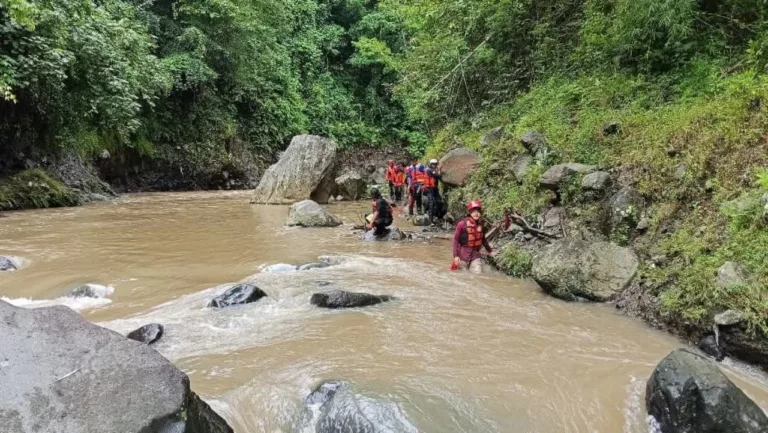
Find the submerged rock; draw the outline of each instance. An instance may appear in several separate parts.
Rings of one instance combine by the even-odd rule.
[[[317,269],[329,267],[331,265],[328,263],[320,262],[318,263],[311,263],[300,266],[298,268],[299,271],[304,271],[313,269]]]
[[[290,208],[288,219],[286,221],[286,226],[317,227],[335,227],[341,225],[342,221],[334,215],[328,212],[321,206],[317,203],[311,200],[304,200],[294,204]]]
[[[145,325],[131,332],[127,336],[127,338],[144,343],[150,345],[154,343],[160,339],[163,335],[164,329],[163,325],[154,323],[152,324]]]
[[[267,294],[257,287],[250,284],[239,284],[227,290],[222,294],[209,301],[206,306],[209,308],[222,308],[234,305],[240,305],[255,302],[262,298],[267,296]]]
[[[452,150],[440,159],[440,163],[442,170],[442,180],[446,185],[457,186],[463,185],[467,180],[477,169],[480,165],[482,161],[479,155],[471,149],[465,148],[459,148]]]
[[[84,297],[101,299],[110,296],[114,292],[114,288],[110,286],[105,286],[96,284],[92,284],[88,283],[78,287],[72,291],[68,296],[76,298]]]
[[[659,424],[662,433],[756,433],[768,431],[768,418],[760,408],[725,376],[712,362],[686,349],[677,349],[659,363],[648,381],[646,391],[646,407],[649,415],[653,416]]]
[[[363,241],[401,241],[407,239],[406,235],[396,227],[390,226],[387,233],[381,236],[376,236],[373,230],[367,231],[363,236]]]
[[[532,274],[535,281],[550,295],[570,301],[580,298],[601,302],[610,300],[624,289],[632,280],[637,270],[639,263],[637,256],[630,249],[607,242],[590,242],[573,238],[569,238],[548,245],[538,251],[533,257]]]
[[[2,256],[0,256],[0,272],[11,271],[17,270],[17,266],[16,265],[10,258]]]
[[[428,215],[415,215],[412,220],[412,224],[415,226],[428,226],[432,223],[431,222]]]
[[[366,196],[367,188],[367,183],[357,171],[350,170],[335,179],[337,190],[354,200],[362,198]]]
[[[348,292],[339,290],[334,291],[322,293],[316,293],[311,296],[310,303],[318,307],[331,309],[352,308],[370,306],[389,301],[393,298],[387,295],[376,295],[365,293]]]
[[[721,361],[724,357],[720,346],[718,345],[717,340],[714,334],[707,334],[700,339],[697,346],[701,351],[708,355],[713,357],[717,362]]]
[[[264,174],[254,193],[253,203],[266,204],[286,204],[308,199],[321,203],[326,203],[335,186],[334,170],[337,158],[336,145],[332,140],[322,137],[310,135],[300,135],[294,137],[289,146],[276,164],[272,165]]]
[[[3,394],[0,405],[0,428],[10,433],[54,432],[71,432],[94,433],[109,432],[132,433],[169,432],[188,433],[231,433],[231,427],[190,389],[189,378],[155,350],[146,345],[137,344],[108,329],[92,324],[70,309],[62,306],[32,309],[18,308],[0,300],[0,334],[3,338],[2,371],[0,378]]]
[[[305,399],[306,409],[294,427],[294,431],[311,431],[318,433],[414,433],[418,431],[398,406],[390,402],[371,398],[355,394],[350,383],[342,381],[329,381],[321,384]]]

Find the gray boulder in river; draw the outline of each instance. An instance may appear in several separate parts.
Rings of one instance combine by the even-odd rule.
[[[357,171],[350,170],[335,179],[337,190],[341,192],[343,196],[351,198],[353,201],[364,197],[367,191],[367,183]]]
[[[568,238],[548,245],[538,251],[533,257],[532,274],[535,281],[550,295],[570,301],[582,298],[593,301],[602,302],[610,300],[625,288],[632,280],[638,268],[638,259],[633,250],[607,242],[590,242],[573,238]]]
[[[164,332],[164,327],[160,324],[153,323],[151,324],[145,325],[131,332],[127,336],[127,338],[136,341],[151,345],[157,341],[161,338]]]
[[[250,284],[238,284],[208,302],[206,306],[209,308],[222,308],[236,305],[240,305],[255,302],[262,298],[267,296],[267,294],[257,287]]]
[[[286,222],[286,226],[317,227],[335,227],[341,225],[342,221],[336,216],[328,212],[321,206],[317,203],[311,200],[304,200],[294,204],[290,208],[289,215]]]
[[[401,241],[407,239],[407,236],[395,226],[390,226],[387,233],[381,236],[376,236],[373,230],[370,230],[365,233],[364,234],[362,239],[365,241]]]
[[[271,166],[264,174],[254,193],[252,203],[265,204],[288,204],[307,199],[311,199],[319,203],[326,203],[333,192],[335,185],[334,172],[337,158],[336,145],[331,139],[312,135],[300,135],[294,137],[290,144],[277,163]]]
[[[0,334],[3,342],[2,365],[0,372],[0,430],[10,433],[102,433],[109,432],[132,433],[197,433],[201,432],[218,433],[233,432],[227,423],[191,390],[188,377],[170,362],[149,346],[128,339],[117,333],[90,323],[68,308],[61,306],[33,309],[25,309],[0,301]]]
[[[17,266],[15,264],[10,258],[2,256],[0,256],[0,272],[7,271],[12,271],[17,270]]]
[[[365,293],[359,293],[336,290],[331,292],[321,293],[316,293],[311,296],[310,302],[314,305],[323,308],[333,309],[348,308],[352,308],[370,306],[389,301],[392,297],[385,295],[376,295]]]
[[[342,381],[329,381],[321,384],[305,399],[306,409],[294,427],[294,431],[313,431],[317,433],[409,433],[418,431],[398,406],[393,403],[355,394],[350,383]]]
[[[686,349],[677,349],[659,363],[648,381],[646,391],[646,407],[649,415],[653,416],[659,424],[662,433],[768,433],[768,418],[762,410],[721,372],[714,363]]]

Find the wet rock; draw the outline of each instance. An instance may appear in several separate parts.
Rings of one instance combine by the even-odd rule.
[[[697,345],[699,349],[706,354],[713,357],[716,361],[721,362],[724,356],[720,347],[717,343],[717,340],[714,334],[707,334],[700,339]]]
[[[518,182],[523,182],[528,172],[530,166],[533,161],[533,157],[524,153],[523,155],[519,155],[512,160],[508,166],[508,168],[513,174],[515,178]]]
[[[326,263],[318,262],[320,263],[311,263],[303,265],[299,267],[298,268],[299,271],[305,271],[313,269],[318,269],[325,268],[330,266],[330,264]]]
[[[101,299],[110,296],[114,292],[114,288],[110,286],[105,286],[96,284],[92,284],[88,283],[80,286],[70,292],[69,296],[76,298],[84,297]]]
[[[638,258],[631,249],[623,247],[607,242],[589,242],[578,239],[570,238],[555,242],[542,248],[533,256],[532,275],[535,281],[550,295],[570,301],[580,298],[600,302],[611,300],[631,282],[638,268]]]
[[[407,239],[406,235],[396,227],[390,226],[387,233],[381,236],[376,236],[373,230],[367,231],[363,236],[363,241],[402,241]]]
[[[523,146],[530,155],[535,155],[548,152],[548,149],[546,141],[543,135],[535,131],[527,131],[521,138],[521,142]]]
[[[601,192],[605,190],[610,184],[611,180],[610,176],[607,172],[601,171],[590,173],[584,176],[581,185],[584,189],[597,192]]]
[[[686,349],[677,349],[659,363],[648,381],[646,391],[646,407],[649,415],[653,416],[659,424],[662,433],[755,433],[768,431],[768,418],[762,410],[721,372],[714,363]]]
[[[481,159],[479,155],[471,149],[465,148],[458,148],[450,151],[439,161],[442,168],[442,180],[446,185],[457,186],[463,185],[466,181],[477,169],[481,163]]]
[[[489,131],[482,136],[481,141],[481,147],[487,147],[499,143],[504,135],[505,131],[504,125],[494,128]]]
[[[317,203],[311,200],[305,200],[291,205],[288,217],[286,221],[286,226],[317,227],[335,227],[341,225],[342,221],[334,215],[328,212],[321,206]]]
[[[352,308],[370,306],[389,301],[392,297],[385,295],[374,295],[366,293],[359,293],[336,290],[331,292],[321,293],[316,293],[311,296],[310,302],[314,305],[323,308],[333,309]]]
[[[738,311],[734,310],[728,310],[724,312],[714,316],[714,323],[719,326],[730,326],[742,323],[745,319],[744,314]]]
[[[726,262],[717,270],[716,283],[719,287],[726,288],[736,285],[742,285],[747,284],[749,275],[746,269],[741,265],[731,261]]]
[[[267,294],[257,287],[250,284],[239,284],[230,288],[220,295],[208,302],[206,306],[208,308],[222,308],[237,305],[242,305],[255,302],[262,298],[267,296]]]
[[[431,223],[428,215],[415,215],[412,220],[412,224],[415,226],[421,226],[419,227],[429,226]]]
[[[719,326],[719,341],[724,354],[730,357],[739,359],[752,364],[757,365],[768,371],[768,339],[760,335],[756,335],[749,332],[743,324],[729,326]]]
[[[618,121],[611,121],[607,123],[606,123],[603,128],[603,135],[606,136],[617,134],[621,129],[621,123]]]
[[[286,204],[308,199],[321,203],[326,203],[335,185],[334,170],[337,158],[336,145],[332,140],[322,137],[310,135],[295,136],[279,161],[270,167],[264,174],[255,191],[252,203],[267,204]]]
[[[145,325],[131,332],[127,336],[127,338],[144,343],[150,345],[154,343],[160,339],[163,335],[164,329],[163,325],[154,323],[152,324]]]
[[[594,166],[575,163],[558,164],[551,167],[543,174],[539,180],[540,187],[547,189],[555,190],[559,189],[560,185],[571,176],[575,174],[588,174],[595,170]]]
[[[15,263],[10,258],[6,257],[0,256],[0,272],[12,271],[17,270],[17,267]]]
[[[338,191],[340,191],[342,195],[349,197],[353,200],[357,200],[366,196],[367,184],[361,175],[356,171],[350,170],[335,179]]]
[[[0,334],[3,338],[2,397],[0,404],[0,429],[11,432],[81,432],[86,433],[109,432],[132,433],[166,432],[191,433],[231,433],[231,427],[190,389],[189,378],[155,350],[146,345],[138,344],[108,329],[92,324],[70,309],[62,306],[32,309],[18,308],[0,300]]]
[[[412,424],[398,406],[390,402],[375,399],[355,394],[350,383],[342,381],[328,381],[318,386],[305,400],[306,408],[294,427],[293,431],[310,431],[317,433],[415,433],[419,430]]]

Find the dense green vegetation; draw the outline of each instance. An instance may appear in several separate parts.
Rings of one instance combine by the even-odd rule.
[[[103,0],[0,0],[0,154],[50,152],[69,147],[87,155],[103,149],[163,162],[195,177],[211,169],[229,169],[244,157],[267,163],[295,132],[332,135],[342,146],[401,146],[432,158],[460,145],[480,151],[485,162],[467,186],[450,194],[454,204],[473,196],[487,201],[489,216],[498,219],[506,206],[533,217],[548,206],[552,196],[537,187],[538,176],[553,163],[575,161],[613,169],[614,178],[637,189],[647,201],[641,215],[652,223],[643,237],[629,224],[609,235],[616,242],[633,245],[645,259],[662,254],[668,258],[664,266],[645,265],[643,271],[668,321],[708,327],[713,314],[730,307],[744,310],[753,328],[768,331],[766,210],[764,200],[768,139],[768,9],[759,0],[248,0]],[[546,137],[550,151],[538,156],[521,183],[505,167],[521,151],[520,135],[534,129]],[[713,274],[725,260],[737,260],[752,272],[749,285],[723,289],[715,286]],[[575,181],[561,195],[565,206],[587,222],[601,211],[595,198],[582,195]],[[530,257],[510,247],[500,258],[518,275],[530,267]],[[499,142],[482,148],[479,137],[498,125],[507,131]],[[621,124],[618,134],[603,134],[607,121]]]

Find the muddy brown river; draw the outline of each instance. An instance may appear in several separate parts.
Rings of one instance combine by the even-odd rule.
[[[345,219],[345,227],[322,229],[285,228],[288,207],[248,205],[249,192],[127,195],[113,202],[74,208],[7,213],[0,221],[0,253],[19,257],[24,266],[16,272],[0,274],[0,296],[14,304],[32,307],[63,303],[79,311],[87,319],[123,334],[151,321],[164,324],[167,332],[155,348],[191,376],[192,386],[240,433],[291,431],[293,421],[303,406],[303,398],[324,379],[350,380],[357,395],[389,401],[414,432],[649,432],[644,409],[644,383],[658,361],[683,342],[618,313],[611,306],[562,302],[544,295],[535,284],[497,274],[478,276],[449,272],[450,248],[448,241],[401,243],[363,243],[349,232],[367,203],[334,204],[328,207]],[[309,305],[310,294],[330,288],[394,295],[397,301],[366,309],[328,312]],[[233,282],[252,281],[270,295],[255,304],[220,310],[205,309],[203,304]],[[768,408],[768,380],[753,369],[727,360],[721,367],[764,409]],[[337,256],[339,265],[306,271],[263,272],[268,265],[311,263],[326,255]],[[105,299],[73,299],[65,295],[83,282],[111,286],[115,291]]]

